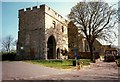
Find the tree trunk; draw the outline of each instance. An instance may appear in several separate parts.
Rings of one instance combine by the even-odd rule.
[[[91,44],[89,44],[90,53],[91,57],[91,60],[94,64],[95,62],[95,56],[93,52],[93,47],[92,49],[93,45]]]

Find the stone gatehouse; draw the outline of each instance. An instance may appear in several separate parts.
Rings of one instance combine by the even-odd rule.
[[[49,7],[45,5],[39,5],[41,6],[36,6],[29,8],[19,10],[19,26],[18,37],[17,50],[17,54],[19,55],[23,55],[23,58],[28,59],[59,59],[60,57],[60,55],[61,49],[69,51],[68,50],[68,24],[69,22],[56,12],[52,9]]]

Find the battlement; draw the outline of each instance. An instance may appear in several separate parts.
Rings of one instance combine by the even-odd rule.
[[[35,6],[27,8],[21,9],[20,8],[19,12],[23,12],[31,10],[39,9],[43,9],[44,6],[45,8],[45,4],[42,4],[44,5]]]
[[[43,5],[35,6],[23,9],[20,9],[19,12],[20,12],[33,11],[37,9],[42,9],[40,10],[46,9],[44,10],[48,12],[46,13],[53,15],[55,18],[63,20],[66,24],[67,23],[69,22],[65,19],[59,14],[51,8],[44,4]]]
[[[45,12],[57,19],[59,20],[60,18],[61,21],[66,23],[67,24],[70,22],[64,18],[62,17],[64,16],[62,16],[55,11],[51,8],[49,6],[45,5]]]

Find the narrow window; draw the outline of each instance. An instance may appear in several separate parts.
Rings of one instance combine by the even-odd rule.
[[[94,52],[96,50],[94,46]]]
[[[56,15],[57,15],[56,11],[55,14]]]
[[[50,10],[50,7],[47,9]]]
[[[88,50],[88,44],[87,46],[87,52]]]
[[[54,29],[56,24],[54,20],[53,22],[53,27]]]
[[[62,32],[64,32],[64,27],[62,25]]]

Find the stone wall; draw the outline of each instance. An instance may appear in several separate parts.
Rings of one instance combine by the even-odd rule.
[[[46,41],[45,39],[46,43],[47,44],[48,38],[53,35],[55,37],[56,45],[56,53],[58,48],[60,49],[64,49],[65,47],[68,51],[68,42],[67,27],[67,20],[65,20],[62,16],[58,14],[53,10],[49,7],[47,6],[45,6],[45,35]],[[63,29],[65,31],[62,31],[62,27]],[[47,45],[46,46],[47,49]],[[47,56],[47,53],[46,54]]]
[[[44,54],[44,52],[45,44],[44,46],[45,40],[45,13],[44,15],[45,11],[44,13],[45,8],[44,5],[40,5],[42,6],[39,6],[39,9],[37,6],[30,8],[26,8],[26,11],[25,9],[19,10],[19,25],[18,40],[18,54],[22,54],[20,53],[24,54],[25,58],[26,60],[26,58],[29,59],[39,59],[44,58],[42,54]],[[20,48],[23,47],[23,49]],[[21,51],[22,49],[22,53]]]
[[[29,8],[19,10],[19,25],[18,38],[17,49],[17,53],[18,55],[22,55],[23,58],[28,59],[48,59],[48,39],[52,36],[55,41],[54,42],[55,47],[53,55],[54,55],[54,58],[58,58],[57,51],[58,47],[60,50],[61,53],[61,50],[65,50],[70,51],[75,48],[79,49],[80,52],[89,51],[88,45],[86,41],[84,39],[83,35],[78,34],[78,28],[73,24],[75,23],[70,22],[65,19],[59,14],[49,7],[45,5],[39,5],[41,6],[37,6]],[[95,41],[94,45],[95,47],[95,51],[100,51],[101,45],[99,42]],[[68,48],[69,46],[69,50]]]
[[[78,28],[72,23],[74,22],[70,22],[68,25],[68,41],[69,51],[70,51],[74,48],[79,48],[79,41],[78,32]]]
[[[68,51],[68,38],[67,27],[68,21],[63,18],[62,16],[57,13],[52,9],[49,7],[45,5],[42,5],[37,7],[37,6],[30,8],[23,9],[19,10],[19,25],[18,40],[17,51],[19,55],[22,54],[23,54],[24,58],[31,59],[47,59],[47,46],[48,38],[53,35],[55,39],[56,45],[56,50],[54,51],[57,51],[57,48],[62,49],[67,49]]]
[[[101,47],[102,47],[102,45],[96,38],[95,40],[92,47],[94,52],[99,52],[100,55],[103,51]],[[85,50],[86,52],[90,52],[89,46],[87,41],[85,39]]]
[[[118,23],[118,27],[120,27],[120,0],[118,3],[118,18],[119,22]],[[118,55],[120,55],[120,36],[118,36]],[[118,28],[118,35],[120,35],[120,28]]]

